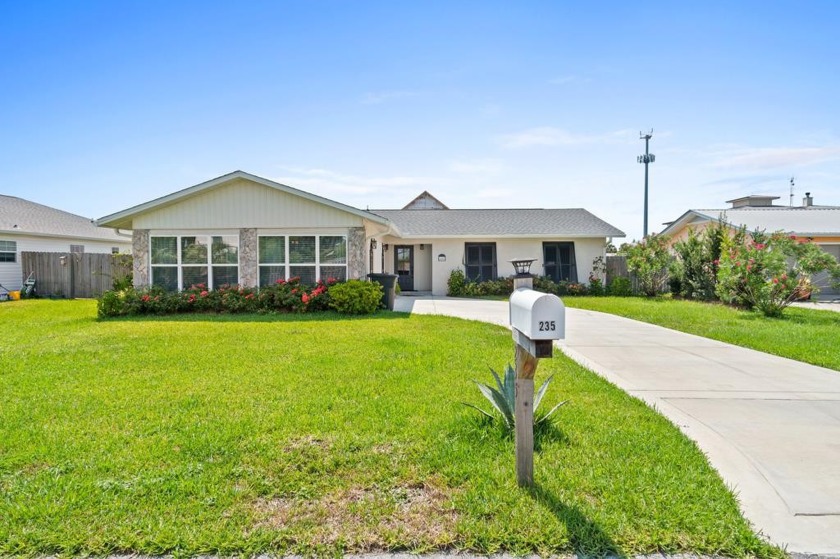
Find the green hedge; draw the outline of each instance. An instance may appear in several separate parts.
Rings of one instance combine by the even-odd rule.
[[[457,297],[508,296],[513,292],[513,276],[499,279],[476,282],[467,280],[462,270],[453,270],[449,276],[447,296]],[[592,290],[586,284],[562,281],[557,283],[546,277],[533,277],[533,288],[538,291],[555,294],[559,296],[580,295],[596,295],[603,294],[603,289]]]
[[[161,315],[179,313],[247,313],[292,312],[301,313],[333,309],[350,314],[368,314],[377,311],[381,289],[380,285],[354,280],[342,284],[333,280],[326,282],[320,281],[314,286],[305,285],[296,277],[288,280],[279,280],[273,285],[257,289],[234,286],[223,286],[215,290],[210,290],[203,284],[198,284],[180,292],[172,293],[156,287],[141,289],[130,287],[124,289],[105,292],[98,300],[98,316],[105,317],[144,315]],[[337,301],[332,301],[332,293],[337,290],[341,294]],[[377,303],[371,306],[371,302],[375,290]]]

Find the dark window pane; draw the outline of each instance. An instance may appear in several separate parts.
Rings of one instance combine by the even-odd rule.
[[[215,266],[212,268],[213,274],[213,288],[216,289],[224,285],[238,285],[238,267],[232,266]]]
[[[16,260],[16,253],[14,252],[0,252],[0,262],[9,263],[14,263]]]
[[[187,289],[195,285],[201,284],[208,287],[208,268],[205,266],[184,266],[182,269],[182,289]]]
[[[177,264],[177,237],[151,237],[151,264]]]
[[[320,270],[320,279],[324,281],[331,279],[342,281],[346,280],[347,269],[346,266],[322,266]]]
[[[543,243],[545,275],[555,281],[566,281],[577,282],[577,277],[574,250],[574,243],[570,242]]]
[[[285,237],[281,236],[267,236],[259,238],[259,263],[276,264],[285,263]]]
[[[160,267],[152,266],[152,285],[155,286],[160,287],[169,292],[174,292],[178,290],[178,272],[176,267]]]
[[[302,284],[309,285],[313,285],[316,283],[315,270],[315,266],[290,266],[290,277],[299,277]]]
[[[289,262],[297,264],[308,263],[315,263],[315,236],[291,236],[289,239]]]
[[[208,262],[207,237],[181,237],[182,264],[204,264]]]
[[[344,236],[320,236],[320,264],[342,264],[346,263],[346,241]]]
[[[285,274],[285,266],[260,266],[259,286],[262,287],[273,285],[280,279],[286,279]]]
[[[238,264],[238,236],[212,236],[212,246],[211,244],[212,264]]]
[[[496,280],[496,248],[495,243],[468,243],[465,245],[466,255],[466,261],[465,272],[468,279],[473,281]]]

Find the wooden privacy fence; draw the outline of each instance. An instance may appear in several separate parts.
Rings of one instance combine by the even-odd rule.
[[[21,262],[24,281],[32,272],[36,281],[36,294],[43,297],[76,298],[89,298],[101,296],[104,292],[113,288],[114,280],[132,275],[132,261],[130,255],[123,255],[92,253],[67,253],[21,252]]]
[[[609,286],[613,279],[619,277],[628,278],[631,283],[631,287],[634,294],[640,294],[640,283],[635,273],[628,270],[627,261],[627,256],[620,254],[607,254],[605,261],[606,265],[606,285]],[[666,280],[662,293],[666,293],[671,291]],[[667,268],[662,271],[667,275]]]

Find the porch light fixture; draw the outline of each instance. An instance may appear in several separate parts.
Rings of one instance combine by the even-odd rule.
[[[437,258],[439,262],[445,262],[446,260],[446,255],[442,253],[440,254],[439,254]]]
[[[389,244],[385,243],[387,244],[383,244],[383,249],[384,251],[388,251],[389,248]]]
[[[377,247],[377,240],[375,239],[371,239],[370,242],[370,248],[372,249],[376,249]]]
[[[530,277],[530,268],[532,264],[536,259],[533,258],[529,259],[513,259],[508,261],[514,266],[516,273],[516,277]]]

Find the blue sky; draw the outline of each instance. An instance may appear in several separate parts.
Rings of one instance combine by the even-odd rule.
[[[101,217],[240,168],[359,208],[399,208],[425,189],[452,207],[584,207],[638,239],[642,231],[643,168],[635,159],[645,150],[638,131],[653,128],[650,197],[651,231],[691,208],[724,207],[723,201],[746,194],[771,194],[788,203],[789,177],[796,176],[795,202],[810,191],[818,204],[840,204],[840,40],[840,2],[413,2],[0,2],[0,193],[18,196],[90,217]]]

